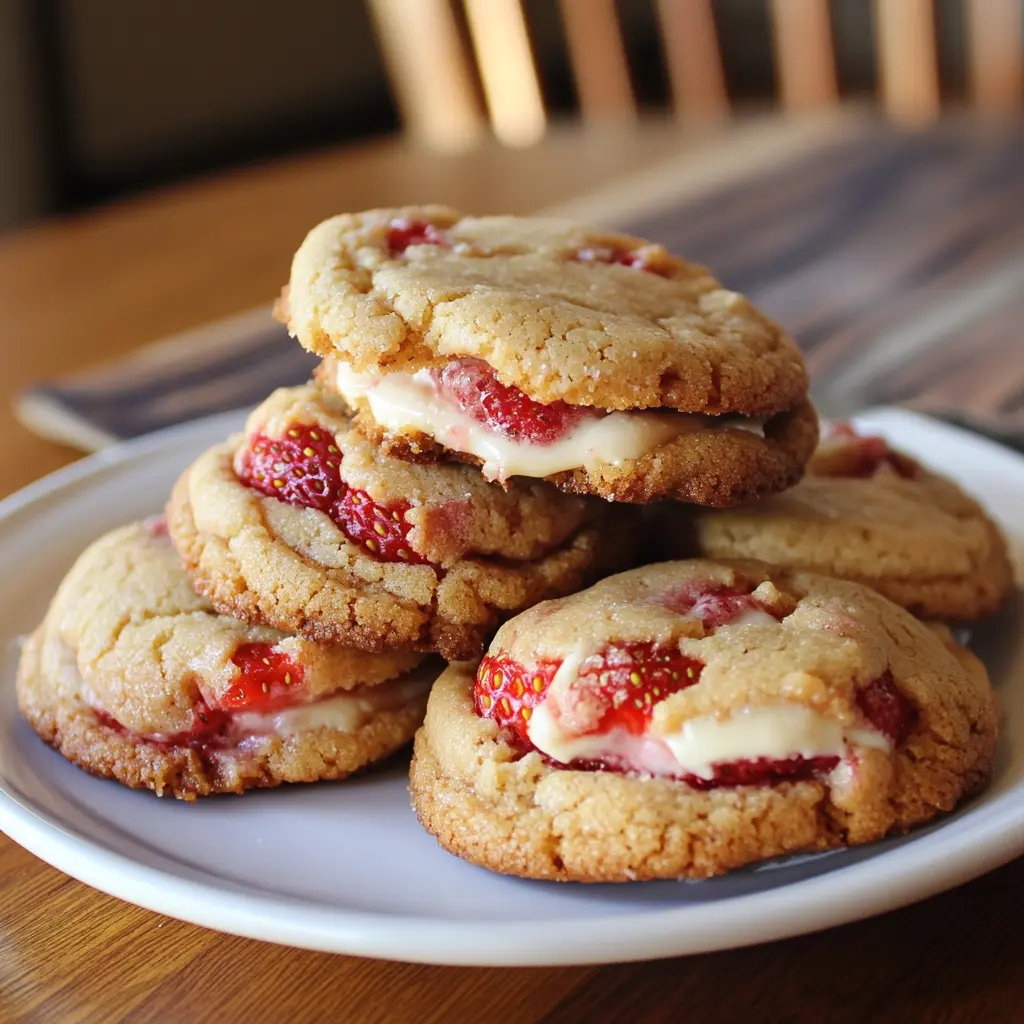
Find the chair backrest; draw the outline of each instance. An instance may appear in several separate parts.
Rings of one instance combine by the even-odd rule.
[[[461,0],[461,19],[452,0],[368,0],[381,42],[384,57],[407,131],[437,149],[457,149],[475,142],[489,126],[500,140],[510,145],[529,145],[544,135],[546,116],[521,0]],[[940,113],[940,89],[933,0],[873,0],[871,9],[878,69],[878,92],[885,112],[896,121],[924,123]],[[631,123],[639,116],[614,0],[557,0],[583,119]],[[728,116],[730,106],[711,0],[653,0],[667,69],[672,109],[682,118],[706,120]],[[779,101],[786,110],[808,111],[838,102],[837,72],[828,0],[765,0],[770,16]],[[1024,57],[1022,53],[1022,0],[959,0],[964,6],[969,90],[972,103],[986,111],[1006,113],[1020,110],[1024,96]],[[482,92],[487,114],[481,108],[477,93]]]

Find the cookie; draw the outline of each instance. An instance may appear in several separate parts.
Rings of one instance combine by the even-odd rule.
[[[690,264],[641,239],[547,218],[467,217],[445,207],[425,206],[342,215],[325,221],[311,231],[294,256],[289,287],[280,307],[292,334],[307,348],[322,356],[341,355],[356,373],[441,368],[452,358],[473,357],[490,364],[502,384],[518,388],[536,403],[564,402],[608,410],[670,408],[686,412],[768,414],[790,409],[807,395],[807,375],[799,352],[791,337],[741,296],[722,287],[704,267]]]
[[[1014,585],[1005,539],[981,506],[952,482],[890,447],[881,437],[862,437],[846,425],[831,428],[811,462],[805,479],[791,490],[748,507],[719,511],[697,510],[691,517],[670,506],[657,511],[653,549],[663,557],[694,555],[721,558],[755,558],[780,566],[810,570],[865,583],[921,617],[968,622],[996,611]]]
[[[343,397],[354,411],[358,429],[391,456],[420,463],[452,458],[480,466],[485,479],[504,482],[515,476],[545,479],[567,493],[592,495],[619,502],[646,503],[662,499],[719,507],[745,503],[782,490],[798,482],[817,442],[817,417],[809,401],[768,417],[691,414],[665,410],[607,412],[559,403],[554,406],[538,405],[514,388],[498,383],[493,370],[481,361],[464,359],[448,363],[443,370],[358,375],[341,359],[327,359],[317,372],[318,379]]]
[[[502,626],[481,664],[450,665],[435,684],[414,748],[410,790],[418,818],[447,851],[495,871],[532,878],[597,882],[712,876],[767,858],[866,843],[925,823],[986,784],[993,770],[997,730],[994,697],[980,662],[959,660],[949,639],[866,587],[813,574],[778,570],[761,564],[696,560],[648,566],[604,580],[583,593],[534,607]]]
[[[307,640],[221,616],[191,588],[160,519],[116,529],[87,548],[64,579],[43,621],[23,648],[16,681],[19,709],[40,737],[80,768],[123,784],[185,799],[294,782],[339,779],[385,757],[408,742],[422,719],[427,692],[438,670],[415,653],[395,651],[376,655],[340,648],[321,648]]]
[[[167,510],[170,533],[196,588],[222,613],[332,643],[378,652],[400,647],[439,652],[451,659],[480,655],[489,634],[502,619],[542,599],[572,592],[631,563],[637,539],[630,510],[564,495],[542,482],[518,482],[506,489],[485,482],[472,467],[450,464],[422,466],[388,458],[353,428],[340,400],[316,385],[277,390],[249,419],[245,435],[205,452],[179,479]]]
[[[398,456],[448,449],[480,461],[489,480],[521,475],[550,479],[569,490],[624,501],[650,500],[646,495],[729,504],[792,484],[809,454],[806,369],[793,339],[739,295],[724,288],[705,270],[638,238],[544,218],[466,217],[444,207],[411,207],[335,217],[314,228],[297,251],[277,313],[307,349],[338,360],[325,379],[356,408],[369,432],[384,434]],[[721,478],[686,486],[692,468],[709,457],[722,460]],[[777,417],[797,409],[804,434]],[[732,481],[750,478],[744,499]]]

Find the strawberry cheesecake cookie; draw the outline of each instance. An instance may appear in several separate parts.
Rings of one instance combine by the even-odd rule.
[[[353,428],[342,401],[318,385],[278,390],[251,415],[244,435],[205,453],[179,479],[168,507],[169,531],[195,587],[223,614],[328,642],[379,652],[401,647],[438,652],[451,659],[479,656],[490,632],[505,618],[545,598],[574,592],[596,579],[632,564],[635,541],[631,510],[566,495],[539,481],[520,481],[507,490],[488,483],[471,467],[456,464],[418,465],[388,458]]]
[[[949,480],[930,471],[877,436],[862,436],[847,424],[830,425],[803,481],[791,490],[747,507],[727,510],[698,510],[690,517],[667,505],[657,513],[658,530],[653,542],[662,557],[696,554],[719,558],[755,558],[781,566],[810,570],[865,583],[922,617],[968,622],[996,611],[1014,585],[1005,539],[980,505]]]
[[[949,636],[933,631],[874,591],[857,584],[745,562],[730,564],[696,560],[647,566],[600,582],[586,592],[536,606],[501,627],[482,662],[449,666],[432,689],[425,724],[417,735],[410,783],[414,806],[422,824],[456,855],[499,872],[534,878],[598,882],[712,876],[765,858],[866,843],[929,821],[987,783],[993,770],[997,725],[994,697],[980,662],[958,659]]]
[[[427,694],[438,670],[415,653],[395,651],[375,655],[337,647],[324,649],[307,640],[221,616],[191,588],[160,519],[126,526],[99,539],[80,556],[60,587],[41,626],[26,640],[17,675],[17,697],[22,713],[42,739],[83,769],[123,784],[185,799],[284,783],[340,779],[406,745],[422,720]]]
[[[313,229],[297,252],[278,312],[304,347],[327,358],[319,379],[346,398],[362,431],[397,457],[413,460],[457,457],[480,466],[486,479],[504,481],[517,476],[546,479],[564,490],[630,503],[660,498],[728,506],[783,489],[798,480],[817,440],[816,416],[807,401],[807,376],[800,353],[790,337],[741,296],[722,287],[708,272],[640,239],[547,219],[465,217],[444,207],[417,207],[334,217]]]

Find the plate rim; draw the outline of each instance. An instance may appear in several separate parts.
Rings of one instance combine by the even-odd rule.
[[[997,795],[970,829],[944,836],[945,823],[909,842],[813,877],[705,903],[645,909],[629,914],[545,922],[548,938],[538,944],[538,925],[535,921],[490,922],[329,908],[256,890],[245,894],[174,875],[105,846],[32,806],[0,775],[0,831],[51,866],[104,893],[164,915],[218,931],[301,948],[422,963],[473,966],[579,965],[635,961],[707,952],[800,935],[883,913],[932,896],[994,869],[1024,852],[1024,801],[1019,799],[1024,780]],[[0,535],[15,514],[107,469],[122,467],[145,454],[212,433],[223,423],[240,423],[240,409],[189,422],[104,449],[46,476],[0,501]],[[1024,457],[984,438],[904,409],[875,409],[858,416],[885,425],[899,420],[958,437],[1012,459],[1024,475]],[[883,886],[873,879],[882,860],[887,868]]]

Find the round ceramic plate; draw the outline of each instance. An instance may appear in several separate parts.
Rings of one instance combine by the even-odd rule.
[[[409,806],[403,758],[353,780],[181,803],[89,777],[42,744],[16,713],[13,681],[19,638],[38,622],[61,576],[86,543],[128,519],[158,511],[176,475],[198,452],[236,428],[240,418],[222,415],[100,453],[46,479],[0,504],[0,633],[6,658],[0,682],[0,829],[45,861],[98,889],[164,914],[231,933],[328,951],[446,964],[557,964],[623,961],[706,951],[790,936],[886,911],[964,882],[1024,852],[1024,613],[1019,602],[972,638],[1002,695],[1005,717],[997,773],[990,789],[949,817],[907,836],[853,851],[787,858],[710,881],[587,886],[523,881],[490,874],[444,853],[418,825]],[[986,502],[1005,526],[1019,552],[1024,518],[1024,459],[975,437],[904,412],[883,411],[862,420],[898,445],[948,472]]]

